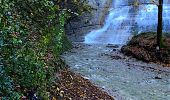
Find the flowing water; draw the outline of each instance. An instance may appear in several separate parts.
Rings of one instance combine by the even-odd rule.
[[[115,44],[125,44],[130,37],[134,34],[139,34],[137,33],[152,31],[156,31],[157,27],[157,15],[158,11],[157,6],[152,4],[147,4],[150,2],[143,2],[146,1],[151,1],[149,0],[139,0],[139,2],[136,7],[135,5],[134,7],[134,1],[136,0],[114,0],[111,8],[105,22],[104,26],[100,29],[94,30],[89,33],[85,36],[85,43],[89,43],[108,44],[108,43]],[[170,0],[164,0],[163,15],[163,31],[166,32],[170,32]]]
[[[120,48],[114,48],[117,46],[109,46],[116,43],[121,45],[126,43],[129,37],[135,33],[137,34],[141,32],[152,31],[156,31],[157,23],[157,6],[149,4],[145,5],[146,4],[141,4],[136,7],[132,6],[134,0],[114,0],[114,1],[104,25],[101,29],[94,30],[85,36],[85,43],[75,43],[75,47],[69,52],[67,52],[62,55],[62,59],[69,65],[71,70],[82,75],[96,85],[100,87],[106,91],[111,95],[117,100],[170,100],[170,68],[164,68],[160,65],[152,63],[147,63],[125,56],[120,52]],[[170,32],[170,5],[167,4],[168,1],[164,0],[165,1],[164,8],[164,17],[163,15],[164,23],[164,32]]]
[[[75,47],[70,52],[66,52],[66,53],[62,55],[63,60],[69,65],[71,70],[77,73],[79,73],[83,76],[91,81],[91,82],[100,87],[107,92],[112,96],[114,96],[115,100],[170,100],[170,69],[168,68],[163,67],[157,64],[149,63],[145,63],[141,61],[127,57],[120,53],[118,49],[115,51],[112,50],[115,49],[111,47],[107,47],[107,44],[83,44],[79,43],[75,45]]]

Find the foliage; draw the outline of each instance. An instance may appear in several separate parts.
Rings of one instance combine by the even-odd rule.
[[[3,68],[3,66],[0,66],[0,96],[2,96],[2,100],[13,99],[19,99],[21,95],[19,93],[15,92],[14,92],[12,84],[12,81],[9,76],[7,76]]]
[[[1,87],[6,87],[0,89],[0,96],[14,97],[10,95],[16,94],[13,96],[20,96],[14,89],[13,84],[14,83],[20,86],[20,88],[28,90],[35,90],[38,94],[38,95],[44,97],[42,98],[47,98],[47,86],[52,85],[53,79],[54,69],[59,69],[55,67],[58,60],[58,55],[72,46],[67,39],[64,30],[64,26],[67,22],[70,17],[78,15],[85,11],[89,11],[89,6],[85,5],[85,0],[74,0],[72,1],[68,0],[64,1],[58,0],[57,1],[51,0],[9,0],[0,0],[0,42],[0,49],[3,68],[0,71],[0,79],[2,82]],[[22,90],[17,92],[23,92]]]

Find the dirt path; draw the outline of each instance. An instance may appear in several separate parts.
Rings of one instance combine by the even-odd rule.
[[[72,71],[82,74],[85,78],[89,79],[91,82],[100,87],[118,100],[170,100],[170,69],[166,68],[164,68],[161,66],[156,64],[150,63],[145,63],[129,57],[127,57],[120,53],[120,48],[115,48],[114,46],[110,45],[101,45],[97,44],[89,45],[81,43],[75,43],[75,47],[70,51],[62,55],[62,57],[69,66]]]

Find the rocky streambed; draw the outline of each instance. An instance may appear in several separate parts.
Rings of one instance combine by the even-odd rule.
[[[77,73],[80,73],[84,78],[88,79],[97,86],[101,88],[105,91],[107,92],[117,100],[169,100],[170,96],[170,69],[157,64],[151,63],[147,63],[137,60],[133,58],[124,56],[120,51],[120,47],[114,45],[100,44],[92,44],[90,45],[82,43],[74,43],[74,48],[68,52],[67,52],[62,55],[62,59],[69,65],[71,70]]]

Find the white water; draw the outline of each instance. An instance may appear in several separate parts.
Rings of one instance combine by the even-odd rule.
[[[125,44],[131,35],[135,33],[135,34],[143,32],[152,31],[156,31],[157,25],[157,7],[158,6],[149,4],[147,5],[140,5],[136,7],[128,5],[128,0],[127,1],[123,0],[114,0],[113,3],[112,8],[111,8],[107,18],[106,19],[104,26],[100,29],[94,30],[89,33],[85,36],[85,43],[89,43],[108,44],[108,43],[115,44]],[[166,3],[164,4],[163,15],[163,19],[164,19],[163,23],[164,23],[163,27],[163,31],[166,32],[170,32],[170,5],[167,4],[168,0],[167,1],[165,0]]]

